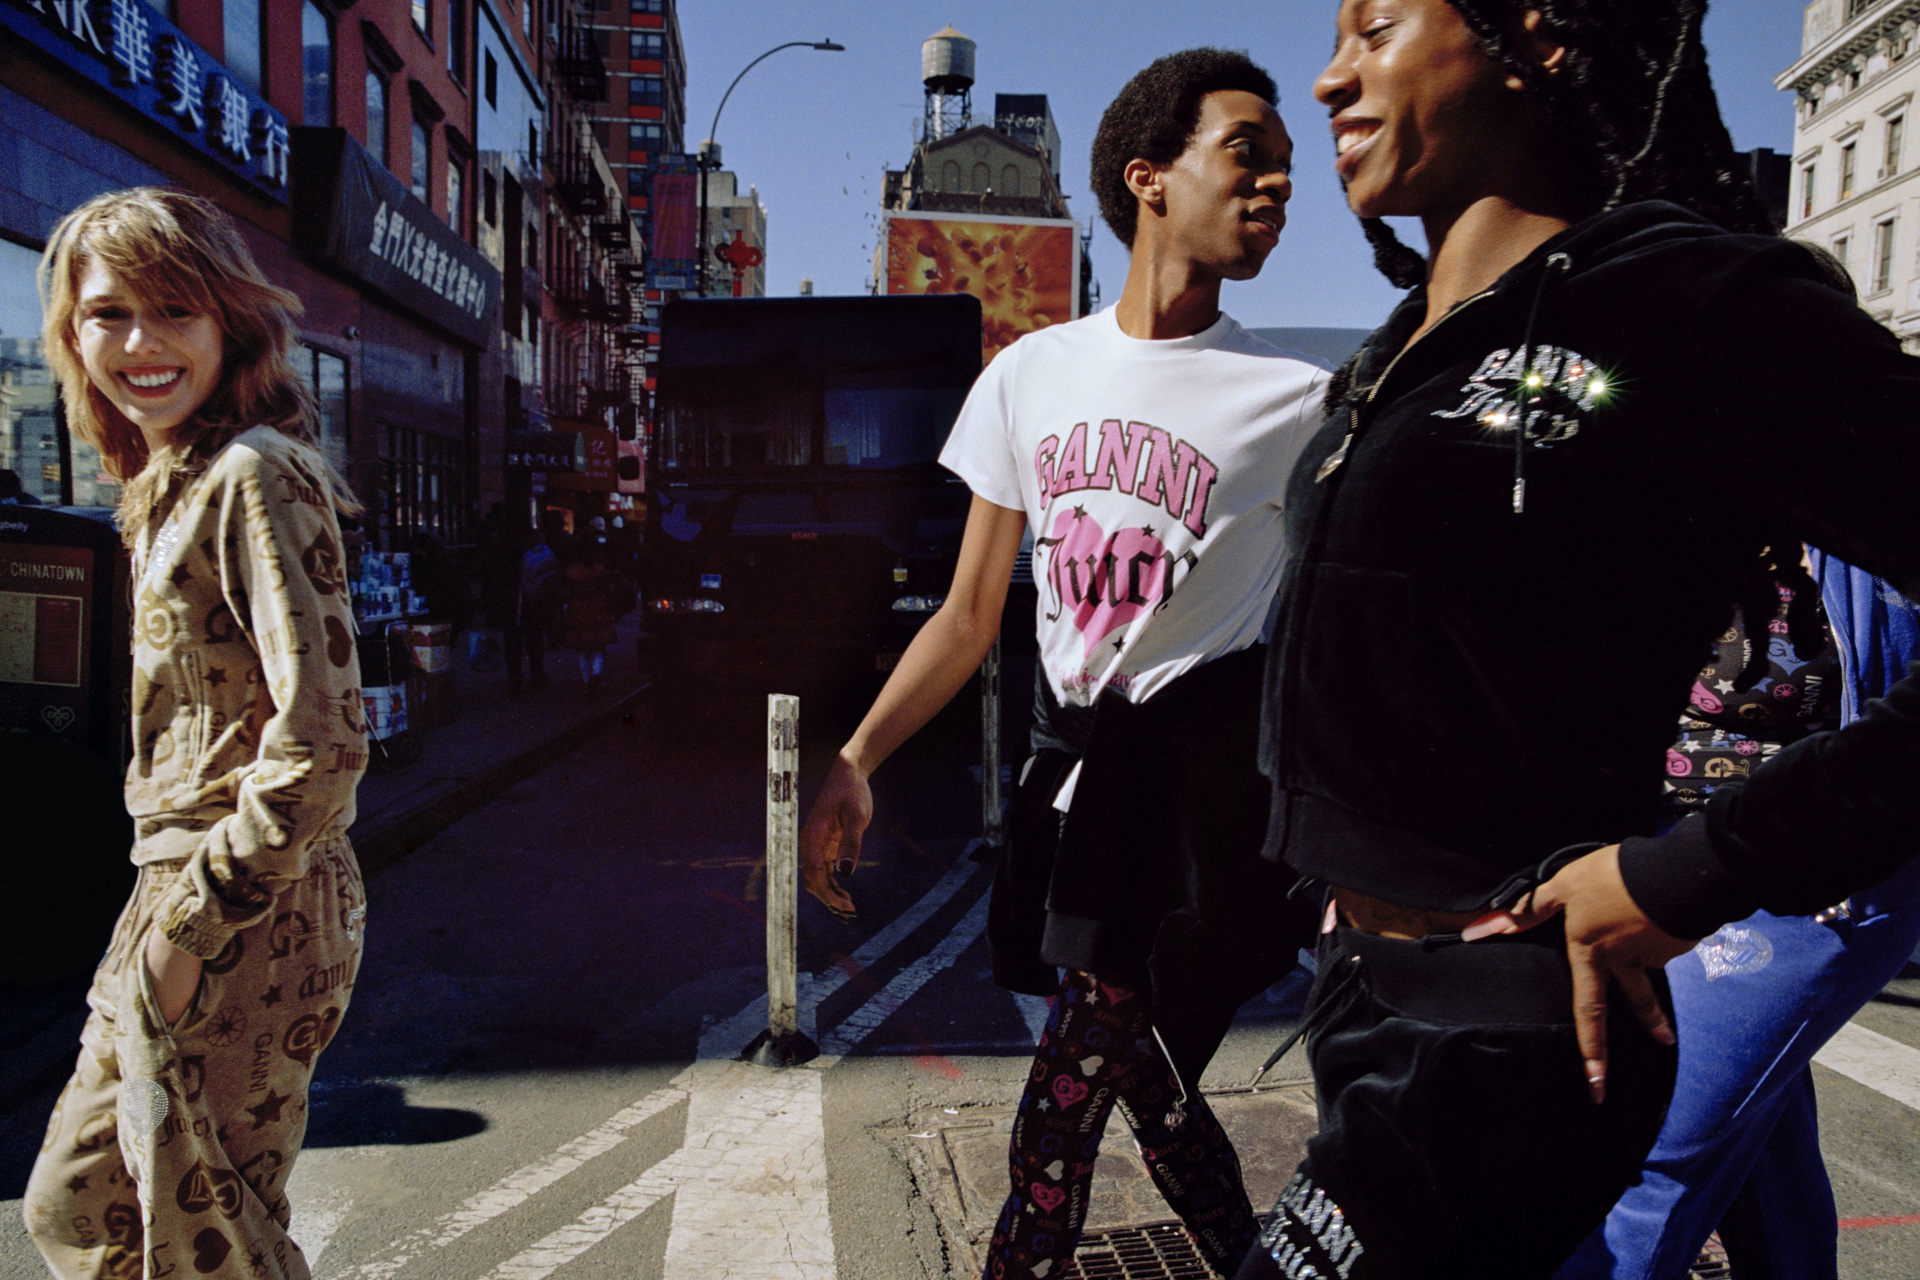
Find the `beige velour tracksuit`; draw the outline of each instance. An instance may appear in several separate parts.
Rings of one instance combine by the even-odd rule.
[[[357,658],[339,530],[321,460],[311,448],[272,428],[258,426],[238,436],[184,485],[170,516],[135,556],[133,746],[125,799],[136,824],[137,884],[94,979],[77,1067],[58,1103],[23,1200],[27,1228],[58,1280],[215,1276],[246,1280],[307,1280],[309,1266],[290,1237],[286,1182],[306,1131],[308,1087],[316,1058],[339,1028],[359,965],[366,903],[356,860],[345,837],[366,752]],[[170,1027],[159,1016],[143,955],[152,930],[206,962],[190,1008]]]

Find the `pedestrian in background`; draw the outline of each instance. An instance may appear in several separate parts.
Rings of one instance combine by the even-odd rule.
[[[1104,220],[1131,252],[1126,284],[1116,307],[1024,336],[997,355],[973,387],[939,459],[974,491],[951,593],[914,640],[826,779],[802,835],[802,877],[820,900],[845,913],[852,905],[833,875],[853,870],[873,808],[869,774],[963,686],[996,640],[1017,551],[1030,524],[1039,589],[1035,748],[1021,770],[987,927],[995,981],[1014,991],[1054,997],[1015,1120],[1009,1155],[1009,1190],[987,1248],[987,1280],[1031,1280],[1065,1274],[1085,1223],[1102,1132],[1117,1104],[1157,1187],[1215,1271],[1230,1272],[1255,1241],[1257,1226],[1233,1145],[1200,1090],[1201,1077],[1242,1003],[1292,969],[1314,919],[1290,908],[1284,871],[1259,859],[1269,791],[1256,766],[1262,642],[1283,556],[1281,492],[1292,463],[1317,426],[1327,374],[1253,337],[1219,308],[1222,282],[1257,277],[1284,226],[1293,151],[1270,76],[1242,53],[1201,48],[1163,57],[1131,80],[1102,115],[1090,165]]]
[[[515,548],[514,569],[516,580],[511,624],[503,626],[510,695],[520,693],[523,654],[530,688],[537,693],[549,685],[544,663],[550,633],[564,587],[562,554],[568,546],[558,512],[543,513],[541,533],[530,537],[516,537],[504,545]]]
[[[1815,915],[1777,915],[1766,910],[1723,928],[1667,965],[1681,1050],[1674,1100],[1642,1174],[1555,1280],[1682,1280],[1716,1224],[1735,1276],[1837,1280],[1838,1215],[1820,1144],[1811,1059],[1839,1028],[1901,971],[1920,940],[1920,863],[1911,863],[1878,885]],[[1829,707],[1849,724],[1920,655],[1920,608],[1885,582],[1816,551],[1812,555],[1833,647],[1810,655],[1781,610],[1770,630],[1729,632],[1714,670],[1697,683],[1689,717],[1747,726],[1777,719],[1796,742],[1795,721],[1821,728]],[[1713,760],[1758,764],[1773,753],[1758,738],[1715,729],[1710,742],[1690,728],[1694,751],[1681,753],[1689,777],[1705,773]],[[1740,668],[1751,661],[1772,667],[1752,690],[1772,708],[1735,696]],[[1796,583],[1790,605],[1800,605],[1815,588],[1811,580]],[[1781,716],[1781,707],[1805,707],[1803,714]]]
[[[367,753],[339,518],[359,506],[313,445],[315,401],[296,373],[298,299],[264,279],[230,220],[208,201],[176,191],[145,187],[92,199],[55,227],[44,260],[45,344],[73,428],[123,486],[118,517],[134,558],[133,751],[124,797],[136,824],[138,881],[91,987],[78,1064],[57,1105],[23,1199],[27,1229],[58,1280],[186,1271],[238,1280],[270,1274],[304,1280],[309,1268],[292,1238],[286,1186],[305,1131],[313,1063],[340,1026],[360,963],[365,907],[360,873],[346,835]]]
[[[565,567],[565,647],[575,650],[584,693],[598,694],[603,680],[605,649],[616,639],[615,624],[617,581],[608,567],[604,517],[592,517],[587,533],[575,539]]]

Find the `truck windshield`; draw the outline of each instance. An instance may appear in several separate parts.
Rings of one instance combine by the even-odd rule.
[[[963,387],[829,387],[825,395],[826,417],[824,461],[827,466],[866,469],[885,469],[933,461],[938,457],[968,392]]]
[[[922,466],[936,460],[979,369],[979,303],[965,296],[944,297],[717,300],[682,300],[669,304],[663,317],[654,448],[658,472],[686,476],[714,472],[879,471]]]

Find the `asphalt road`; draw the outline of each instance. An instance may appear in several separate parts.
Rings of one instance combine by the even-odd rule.
[[[322,1058],[312,1100],[313,1127],[290,1186],[296,1232],[323,1280],[722,1280],[906,1280],[975,1274],[968,1235],[990,1219],[1005,1115],[1024,1078],[1036,1009],[990,986],[982,928],[989,869],[966,855],[979,826],[975,707],[962,701],[877,778],[878,820],[854,888],[862,917],[849,927],[803,897],[800,956],[805,1020],[825,1052],[813,1066],[779,1073],[729,1062],[763,1019],[763,730],[757,706],[697,704],[643,713],[463,820],[372,882],[367,954],[343,1030]],[[1901,1045],[1920,1048],[1920,978],[1898,982],[1855,1021],[1896,1044],[1874,1086],[1816,1067],[1827,1149],[1843,1220],[1843,1277],[1920,1277],[1920,1071],[1900,1102]],[[1222,1102],[1235,1134],[1273,1136],[1249,1177],[1260,1190],[1281,1177],[1312,1116],[1290,1057],[1278,1091]],[[19,1224],[18,1197],[51,1094],[0,1118],[0,1277],[43,1275]],[[1251,1004],[1209,1076],[1212,1086],[1240,1085],[1288,1021],[1288,991]],[[1127,1144],[1111,1143],[1096,1201],[1095,1226],[1156,1216],[1129,1176]],[[810,794],[844,729],[802,706],[804,794]]]

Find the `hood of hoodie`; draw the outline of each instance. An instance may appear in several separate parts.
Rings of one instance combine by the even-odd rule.
[[[1691,687],[1767,534],[1726,476],[1744,466],[1714,395],[1716,381],[1744,376],[1723,352],[1702,367],[1719,304],[1756,278],[1827,281],[1812,254],[1779,238],[1732,234],[1677,205],[1649,201],[1596,215],[1560,234],[1407,346],[1426,314],[1423,289],[1405,299],[1357,358],[1352,392],[1332,413],[1289,482],[1287,514],[1292,550],[1269,667],[1263,766],[1277,787],[1268,851],[1308,873],[1408,906],[1471,911],[1508,875],[1566,844],[1651,832],[1662,819],[1666,755]]]

